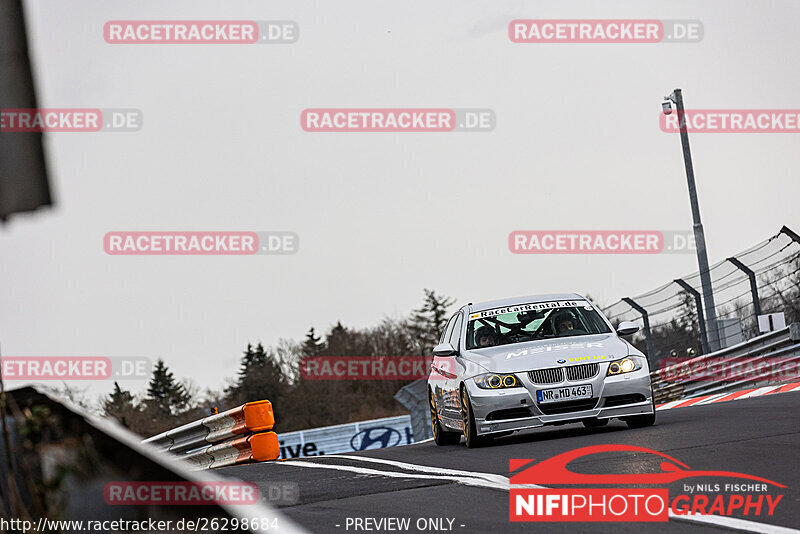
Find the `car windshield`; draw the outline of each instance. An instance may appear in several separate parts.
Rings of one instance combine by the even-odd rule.
[[[466,336],[468,349],[479,349],[493,346],[506,345],[542,339],[561,338],[594,334],[609,333],[610,329],[589,301],[556,301],[516,305],[470,313]]]

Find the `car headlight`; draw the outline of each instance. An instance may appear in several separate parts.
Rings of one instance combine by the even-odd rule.
[[[522,387],[522,385],[514,374],[507,374],[490,373],[486,374],[475,376],[475,381],[478,387],[482,389],[500,389],[507,388]]]
[[[611,362],[607,372],[607,376],[610,376],[628,373],[638,370],[642,368],[642,363],[639,358],[631,357],[627,357],[622,359]]]

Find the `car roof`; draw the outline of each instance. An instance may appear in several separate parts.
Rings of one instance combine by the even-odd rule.
[[[541,302],[571,300],[587,300],[578,293],[556,293],[554,294],[546,294],[525,296],[515,297],[483,302],[470,305],[467,307],[469,312],[480,311],[501,307]]]

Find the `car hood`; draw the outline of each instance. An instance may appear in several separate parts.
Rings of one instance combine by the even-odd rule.
[[[465,358],[489,371],[498,373],[526,371],[544,368],[587,363],[599,363],[621,358],[629,355],[629,346],[614,333],[567,338],[542,340],[472,350],[463,354]]]

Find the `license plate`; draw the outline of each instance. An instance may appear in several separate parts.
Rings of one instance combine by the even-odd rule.
[[[592,386],[588,384],[584,385],[571,386],[541,390],[537,390],[537,399],[538,403],[542,404],[554,402],[566,401],[583,399],[592,397]]]

